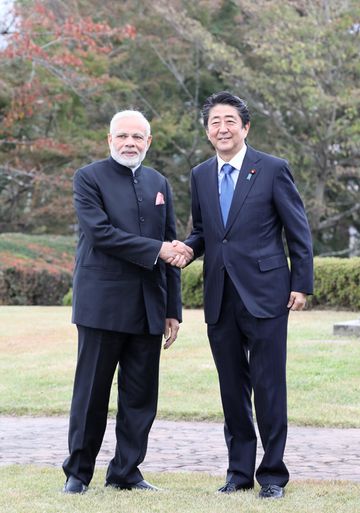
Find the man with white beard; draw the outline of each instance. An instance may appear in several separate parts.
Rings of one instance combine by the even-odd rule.
[[[116,420],[116,453],[108,466],[105,485],[120,489],[158,490],[145,480],[138,467],[145,457],[149,432],[156,414],[158,391],[158,374],[162,336],[165,336],[164,349],[168,348],[176,338],[181,320],[180,270],[168,263],[177,255],[184,265],[191,256],[191,250],[181,243],[173,247],[170,241],[176,239],[175,222],[170,188],[166,178],[154,169],[143,166],[142,162],[151,143],[150,124],[139,111],[126,110],[116,114],[111,121],[108,142],[111,154],[109,158],[92,163],[78,170],[74,177],[74,202],[79,224],[79,240],[77,249],[73,283],[73,321],[78,327],[78,355],[69,425],[69,455],[64,462],[63,468],[67,478],[64,489],[65,493],[84,493],[93,477],[96,458],[101,446],[106,426],[110,392],[114,374],[117,367],[118,408]]]

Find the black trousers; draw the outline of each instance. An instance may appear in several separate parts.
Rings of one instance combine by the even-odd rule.
[[[285,486],[289,478],[289,474],[283,460],[287,434],[286,363],[286,346],[288,314],[275,318],[255,318],[247,311],[230,278],[226,276],[222,306],[219,321],[213,325],[208,325],[208,335],[219,378],[221,396],[225,421],[224,429],[229,458],[227,480],[247,488],[253,487],[256,458],[257,439],[254,426],[252,407],[252,391],[254,395],[254,402],[257,422],[264,452],[262,460],[256,471],[256,477],[260,485],[273,484]]]
[[[63,468],[67,477],[73,475],[87,485],[92,480],[96,458],[101,446],[106,427],[110,393],[115,370],[118,365],[118,408],[116,420],[116,449],[114,457],[109,464],[106,479],[109,483],[126,484],[135,484],[143,478],[138,466],[144,459],[147,448],[148,435],[156,414],[158,393],[159,364],[162,335],[140,335],[120,333],[78,326],[78,358],[75,377],[69,427],[69,457],[64,461]]]

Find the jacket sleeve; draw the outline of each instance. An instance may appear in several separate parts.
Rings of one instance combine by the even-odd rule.
[[[287,165],[285,164],[275,176],[273,186],[273,195],[276,207],[284,228],[289,254],[291,266],[291,290],[308,294],[313,294],[313,263],[312,240],[311,233],[303,203],[296,187],[291,173]]]
[[[190,234],[185,241],[185,244],[189,245],[193,249],[194,253],[194,259],[198,258],[204,254],[205,246],[204,242],[203,229],[202,219],[200,205],[198,197],[196,182],[194,174],[194,171],[192,171],[191,176],[191,187],[192,209],[192,220],[193,226],[192,230]]]
[[[94,247],[114,257],[125,260],[144,268],[151,270],[162,245],[161,241],[127,232],[112,225],[105,210],[100,192],[96,183],[81,168],[75,173],[73,186],[74,188],[74,203],[80,227],[90,244]]]
[[[166,317],[177,319],[180,323],[182,320],[181,286],[181,272],[179,268],[166,263],[167,294],[167,306]],[[165,241],[173,241],[176,237],[176,228],[174,211],[171,190],[168,182],[166,179],[166,196],[167,198],[166,205],[167,210],[166,213]]]

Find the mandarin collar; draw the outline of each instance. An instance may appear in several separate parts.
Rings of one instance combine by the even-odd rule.
[[[137,168],[136,169],[134,174],[132,170],[132,169],[123,165],[120,164],[116,161],[110,156],[109,155],[108,160],[109,164],[118,172],[124,175],[131,176],[137,176],[137,177],[141,174],[142,168],[142,164]]]

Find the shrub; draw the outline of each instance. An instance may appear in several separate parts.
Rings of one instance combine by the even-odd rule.
[[[307,306],[309,308],[335,308],[353,310],[360,310],[360,258],[343,259],[339,258],[323,258],[318,257],[314,258],[315,278],[314,296],[309,296]],[[182,271],[182,301],[185,308],[203,308],[203,263],[200,261],[196,261]],[[63,304],[71,305],[71,289],[64,298]]]
[[[74,238],[48,235],[35,236],[18,233],[14,234],[6,233],[0,235],[0,304],[15,305],[61,305],[64,294],[68,291],[72,281],[72,269],[74,256]]]
[[[63,298],[62,303],[63,306],[71,306],[72,304],[72,288],[70,288]]]
[[[62,299],[71,284],[71,274],[66,272],[50,272],[47,270],[22,268],[20,267],[10,267],[0,271],[0,304],[13,305],[57,305],[62,304]]]
[[[314,262],[315,272],[315,281],[314,296],[310,297],[309,307],[333,307],[354,310],[360,310],[360,257],[346,259],[330,257],[324,258],[317,257]]]
[[[201,308],[203,305],[203,261],[195,261],[189,266],[182,270],[182,300],[184,308]]]
[[[308,298],[308,308],[334,308],[354,310],[360,310],[360,258],[357,257],[349,259],[328,257],[329,258],[315,257],[314,262],[315,283],[314,286],[314,295]],[[202,262],[196,261],[182,271],[182,282],[183,304],[186,308],[201,308],[203,305],[203,279]]]

